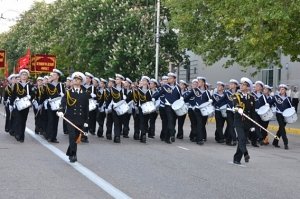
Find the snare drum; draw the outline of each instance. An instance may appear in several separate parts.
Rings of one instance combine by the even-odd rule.
[[[172,104],[172,108],[175,112],[177,116],[181,116],[185,115],[188,111],[188,107],[185,103],[183,99],[179,99],[177,100]]]
[[[16,100],[15,101],[16,106],[19,111],[23,110],[31,106],[31,102],[30,101],[27,97],[23,97],[23,98]]]
[[[59,109],[61,104],[61,97],[57,97],[52,99],[51,98],[51,102],[50,100],[49,102],[51,109],[51,110],[55,111]]]
[[[203,116],[208,116],[213,114],[215,110],[214,105],[213,107],[212,102],[208,101],[209,102],[206,102],[202,104],[197,108],[199,108],[202,115]]]
[[[114,104],[113,109],[116,111],[117,115],[121,116],[122,115],[128,112],[129,108],[129,107],[125,100],[122,100]]]
[[[156,109],[155,105],[153,101],[149,101],[144,103],[141,105],[141,107],[143,114],[149,114],[156,111]]]
[[[89,100],[89,111],[92,111],[96,109],[97,107],[97,101],[91,98]]]
[[[223,118],[226,118],[227,116],[227,112],[226,114],[227,109],[227,105],[228,104],[224,105],[219,108]]]
[[[297,115],[294,107],[290,107],[292,108],[289,108],[285,110],[284,110],[282,114],[284,118],[287,123],[293,123],[297,121]]]
[[[261,107],[257,110],[257,114],[261,117],[262,121],[270,121],[273,117],[273,112],[269,105],[267,105],[269,104],[265,105]]]

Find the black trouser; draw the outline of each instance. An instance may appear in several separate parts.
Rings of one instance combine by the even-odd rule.
[[[139,107],[139,123],[141,134],[140,140],[141,138],[142,140],[142,136],[146,135],[146,134],[148,130],[149,126],[148,123],[149,125],[150,114],[143,114],[142,111],[141,107]]]
[[[149,118],[150,116],[149,123],[148,136],[155,136],[155,123],[158,116],[158,114],[155,110],[155,112],[151,113],[150,114]]]
[[[48,111],[43,108],[42,109],[41,119],[42,117],[41,122],[42,132],[43,130],[42,134],[46,137],[44,138],[47,138],[47,134],[46,131],[47,133],[48,119]]]
[[[190,134],[189,136],[191,140],[195,139],[196,138],[197,130],[197,121],[195,111],[191,108],[188,109],[188,114],[190,119],[191,125],[191,129]]]
[[[161,117],[162,123],[162,127],[160,135],[160,139],[163,140],[167,139],[166,138],[167,133],[168,129],[167,116],[165,109],[165,107],[159,107],[160,119]]]
[[[46,134],[47,136],[45,137],[49,140],[54,141],[57,139],[57,135],[58,127],[59,118],[56,114],[57,111],[52,111],[49,107],[48,105],[47,114],[48,118]]]
[[[260,132],[261,130],[262,139],[265,139],[268,135],[268,134],[265,130],[261,129]],[[262,127],[264,127],[266,130],[268,128],[269,122],[270,121],[262,121],[262,125],[261,123]]]
[[[63,132],[66,133],[68,132],[67,125],[67,123],[64,119],[63,122]]]
[[[243,156],[244,155],[248,155],[248,151],[246,145],[247,141],[246,132],[250,131],[248,130],[250,129],[244,126],[236,126],[235,129],[236,132],[238,137],[238,143],[236,153],[234,155],[234,161],[236,161],[240,162]]]
[[[184,135],[183,129],[184,121],[185,123],[186,114],[185,114],[181,116],[177,116],[178,121],[177,125],[178,123],[178,129],[177,138],[183,138],[183,133]]]
[[[296,114],[298,109],[299,99],[298,98],[293,98],[292,101],[292,106],[295,107],[296,112]]]
[[[17,111],[15,112],[16,114],[14,125],[16,126],[14,128],[15,132],[15,136],[17,140],[24,140],[25,136],[25,131],[27,118],[28,116],[29,108],[27,108],[20,111]]]
[[[113,123],[114,123],[112,111],[111,113],[107,113],[106,118],[106,136],[109,135],[111,136],[112,135],[112,131]]]
[[[11,113],[9,109],[9,108],[8,104],[7,106],[5,106],[6,115],[5,126],[5,131],[8,132],[11,130],[11,121],[12,117],[11,119]]]
[[[222,115],[221,111],[217,110],[215,110],[215,117],[216,123],[215,138],[216,141],[224,140],[224,137],[223,130],[225,122],[225,118]]]
[[[89,132],[93,134],[95,133],[96,125],[97,109],[96,109],[92,111],[89,111],[88,127]]]
[[[206,131],[205,128],[205,117],[207,120],[207,116],[202,116],[201,112],[200,110],[196,108],[194,111],[195,111],[196,120],[197,124],[197,127],[195,133],[196,131],[196,142],[199,142],[203,140],[204,138],[205,140],[204,136]]]
[[[276,113],[276,117],[278,122],[279,128],[276,135],[277,135],[278,138],[282,137],[284,144],[284,145],[288,145],[288,139],[286,133],[285,127],[287,123],[286,123],[282,114],[278,113]],[[275,139],[273,141],[273,145],[278,145],[279,140]]]
[[[176,115],[174,111],[171,107],[171,106],[166,105],[165,108],[166,118],[167,124],[167,128],[166,137],[165,135],[166,140],[169,140],[171,136],[174,136],[175,134],[175,125]]]
[[[67,124],[67,130],[69,133],[69,146],[66,153],[67,156],[76,156],[77,152],[77,145],[76,141],[80,133],[80,132],[71,125],[69,124]],[[76,124],[76,126],[77,126],[81,129],[83,129],[83,125],[80,125]]]
[[[118,115],[117,114],[115,110],[112,110],[112,114],[114,127],[114,137],[120,137],[122,129],[122,123],[123,117]]]
[[[257,140],[260,140],[261,142],[262,138],[261,128],[256,125],[255,128],[255,133],[251,132],[250,134],[250,136],[251,134],[250,139],[252,143],[256,143]],[[263,122],[260,116],[255,112],[254,114],[255,120],[258,124],[263,125]]]
[[[139,139],[140,129],[139,113],[136,109],[133,109],[133,113],[134,125],[134,137],[135,139]]]
[[[123,126],[122,133],[123,131],[123,136],[127,136],[129,135],[129,131],[130,131],[129,125],[131,114],[127,113],[126,112],[123,116]]]
[[[35,117],[35,131],[36,133],[41,132],[42,132],[42,110],[38,110],[34,108],[33,109]]]
[[[106,117],[106,113],[104,112],[99,112],[98,110],[97,118],[97,122],[99,126],[97,131],[97,135],[98,137],[102,137],[104,132],[104,121]]]
[[[226,138],[226,143],[231,143],[231,141],[235,141],[234,142],[237,140],[236,137],[236,133],[234,129],[234,113],[231,111],[227,110],[226,113],[227,114],[226,121],[227,126],[226,129],[226,135],[225,140]]]

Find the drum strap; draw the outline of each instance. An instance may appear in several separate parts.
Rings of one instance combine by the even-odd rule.
[[[27,95],[31,95],[29,93],[29,86],[28,83],[26,87]]]
[[[244,111],[245,107],[245,105],[242,101],[241,103],[241,99],[240,94],[235,94],[237,98],[238,104]]]
[[[267,102],[264,94],[263,97],[265,104],[267,104]]]
[[[60,84],[60,93],[63,93],[62,87],[62,83],[58,83]]]

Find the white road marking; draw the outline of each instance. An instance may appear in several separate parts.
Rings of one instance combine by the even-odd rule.
[[[60,158],[71,166],[80,173],[106,192],[111,196],[114,198],[121,199],[128,199],[132,198],[130,197],[121,191],[116,188],[111,184],[100,177],[95,173],[81,164],[77,162],[73,163],[70,163],[68,157],[61,150],[54,146],[50,144],[39,136],[35,134],[32,130],[26,127],[25,133],[26,132],[27,133],[45,147],[51,151]]]
[[[180,146],[176,146],[179,148],[185,150],[190,150],[190,149]]]
[[[236,164],[231,161],[227,163],[230,164],[241,167],[246,168],[247,166],[243,164]]]

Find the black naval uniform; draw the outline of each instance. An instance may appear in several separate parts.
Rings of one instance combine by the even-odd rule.
[[[33,106],[33,108],[35,116],[35,133],[39,134],[45,131],[45,129],[43,129],[43,123],[42,118],[43,120],[42,114],[43,102],[44,104],[45,97],[44,93],[45,91],[43,86],[40,87],[36,86],[35,88],[34,86],[35,99],[34,99],[36,102],[36,106]]]
[[[6,132],[10,132],[11,135],[13,135],[13,127],[12,123],[13,119],[13,114],[12,110],[9,109],[9,105],[12,105],[10,101],[11,101],[11,99],[13,88],[12,84],[8,84],[5,89],[4,92],[4,103],[6,114],[5,126],[5,130]]]
[[[16,116],[13,125],[15,125],[14,127],[15,133],[15,137],[17,141],[24,142],[25,134],[26,123],[30,107],[29,107],[22,110],[17,110],[17,107],[15,113]],[[19,82],[14,85],[14,86],[11,98],[11,104],[14,104],[15,100],[21,99],[21,98],[25,97],[30,96],[30,101],[32,101],[34,96],[34,94],[32,90],[32,86],[28,83],[30,82],[24,83]],[[28,91],[29,93],[26,92]]]
[[[95,135],[96,127],[97,108],[94,110],[89,111],[89,115],[88,130],[92,135]],[[96,95],[97,94],[97,88],[96,88],[92,85],[85,85],[86,91],[89,95],[93,94],[92,93]],[[92,96],[89,97],[90,99],[94,99],[94,98],[90,97]],[[94,97],[96,98],[98,96]]]
[[[132,111],[133,111],[132,116],[133,114],[134,124],[134,140],[138,140],[140,139],[139,134],[140,136],[140,128],[139,123],[140,125],[139,118],[139,113],[140,115],[138,107],[139,100],[138,97],[139,93],[137,89],[133,89],[135,90],[132,90],[132,94],[134,107]]]
[[[124,114],[123,119],[123,126],[122,133],[124,138],[129,138],[129,132],[130,130],[129,125],[131,114],[132,113],[128,111],[128,112]],[[128,103],[132,100],[133,94],[132,95],[132,90],[126,89],[123,90],[125,97],[126,95],[126,102]]]
[[[236,111],[234,114],[234,126],[238,136],[238,141],[237,150],[235,154],[234,155],[234,163],[239,164],[244,154],[245,160],[246,162],[249,161],[249,155],[246,146],[247,141],[246,132],[248,132],[250,128],[254,127],[253,126],[250,120],[249,120]],[[232,96],[234,108],[241,108],[243,109],[243,113],[250,117],[250,118],[254,118],[255,110],[255,101],[254,97],[250,94],[249,93],[245,94],[238,92]]]
[[[105,109],[106,103],[108,96],[109,92],[106,88],[104,89],[99,89],[97,93],[97,99],[99,106],[97,116],[97,122],[99,126],[97,132],[97,136],[99,137],[103,137],[104,129],[104,121],[106,117]]]
[[[76,89],[72,89],[67,91],[66,95],[63,96],[61,102],[61,106],[59,110],[59,112],[63,112],[65,117],[82,130],[84,127],[84,123],[88,123],[89,109],[89,94],[88,94],[81,89]],[[68,147],[66,155],[69,156],[70,161],[73,162],[77,161],[77,145],[76,141],[80,133],[80,132],[71,125],[68,122],[67,127],[69,134],[69,147]]]
[[[225,133],[226,144],[228,145],[235,146],[237,142],[236,131],[235,133],[234,126],[234,118],[233,101],[232,97],[234,93],[234,91],[232,90],[229,90],[225,91],[226,95],[227,107],[226,116],[227,114],[226,120],[226,124],[227,124],[226,128]]]

